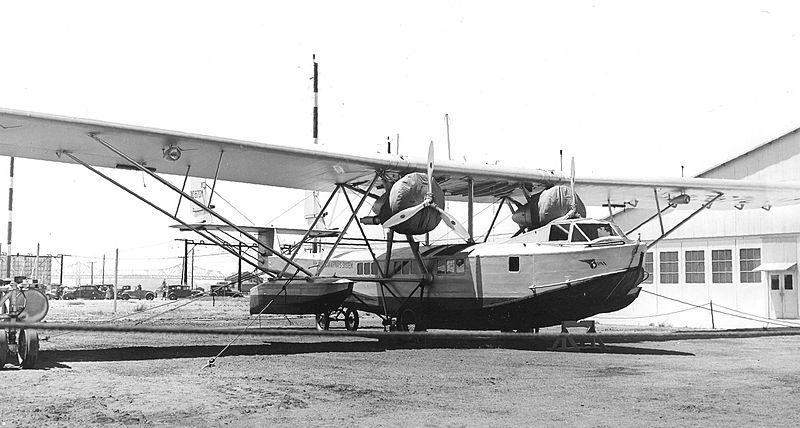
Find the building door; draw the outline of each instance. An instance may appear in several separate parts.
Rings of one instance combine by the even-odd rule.
[[[798,292],[795,277],[792,273],[771,273],[769,277],[771,298],[775,310],[776,318],[787,319],[798,319]]]

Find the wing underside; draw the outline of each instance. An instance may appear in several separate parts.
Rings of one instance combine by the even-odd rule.
[[[94,167],[127,168],[130,164],[101,143],[103,141],[159,173],[208,178],[300,189],[325,191],[344,183],[356,186],[369,181],[376,172],[390,177],[412,172],[426,172],[426,160],[379,154],[368,155],[327,151],[317,147],[276,145],[207,136],[36,113],[0,109],[0,155],[73,163],[63,152],[68,152]],[[716,179],[681,179],[575,178],[576,191],[588,206],[599,206],[609,204],[613,207],[655,207],[656,195],[662,206],[676,196],[687,195],[690,202],[684,206],[696,206],[721,195],[711,208],[752,208],[793,204],[800,200],[800,183],[772,183]],[[519,201],[550,186],[569,183],[569,178],[559,172],[528,168],[511,168],[499,165],[468,164],[437,160],[436,179],[450,200],[466,200],[471,182],[476,202],[491,202],[503,197],[511,197]],[[180,151],[178,159],[167,157],[169,149]]]

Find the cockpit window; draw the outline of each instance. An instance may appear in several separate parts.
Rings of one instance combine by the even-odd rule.
[[[571,242],[585,242],[589,240],[581,231],[579,228],[574,225],[573,225],[571,229],[572,231]]]
[[[549,241],[566,241],[568,238],[568,230],[563,227],[563,226],[559,224],[551,225],[549,239]]]
[[[611,226],[607,224],[593,223],[588,223],[584,224],[577,224],[577,226],[586,236],[589,240],[593,240],[604,237],[618,236],[615,230]]]

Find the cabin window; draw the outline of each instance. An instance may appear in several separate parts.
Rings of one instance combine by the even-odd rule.
[[[566,241],[568,238],[568,231],[563,226],[558,224],[551,225],[550,232],[549,241]]]
[[[705,276],[704,250],[693,250],[691,251],[685,251],[686,283],[705,283]]]
[[[759,248],[742,248],[740,251],[740,279],[742,283],[757,283],[761,281],[761,272],[757,271],[752,271],[761,264],[761,254]]]
[[[508,268],[509,272],[519,272],[520,270],[520,260],[518,256],[512,256],[508,258]]]
[[[458,259],[455,261],[456,269],[456,273],[464,273],[465,271],[465,263],[464,259]]]
[[[593,223],[587,224],[584,223],[576,225],[586,236],[589,240],[594,240],[599,238],[613,236],[617,236],[617,234],[611,226],[607,224]]]
[[[393,264],[393,273],[396,274],[401,273],[402,267],[402,262],[398,261],[395,261]]]
[[[411,270],[412,262],[410,261],[403,261],[402,264],[401,273],[405,275],[411,274],[412,273]]]
[[[363,275],[364,273],[364,264],[362,263],[357,263],[357,275]]]
[[[436,273],[439,274],[445,274],[446,272],[446,260],[442,259],[438,260],[437,261],[437,268]]]
[[[455,260],[451,259],[448,259],[446,262],[446,272],[451,274],[454,273],[455,273]]]
[[[712,283],[732,283],[732,250],[712,250]]]
[[[572,226],[572,231],[571,242],[585,242],[589,240],[581,231],[578,227]]]
[[[373,262],[372,264],[371,262],[371,274],[376,275],[380,272],[379,268],[377,263]]]
[[[660,252],[660,283],[665,284],[677,284],[679,281],[679,277],[678,270],[679,272],[678,251],[672,252]]]
[[[643,283],[650,283],[652,284],[654,280],[653,275],[654,277],[654,269],[653,271],[654,266],[653,253],[648,251],[645,255],[643,266],[644,270],[649,274],[647,278]]]

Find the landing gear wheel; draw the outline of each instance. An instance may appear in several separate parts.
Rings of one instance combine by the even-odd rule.
[[[8,339],[8,335],[6,330],[0,328],[0,369],[3,369],[8,359],[9,352]]]
[[[398,331],[411,332],[421,332],[426,331],[426,329],[421,321],[420,317],[411,309],[405,309],[401,314],[398,320],[396,326]]]
[[[33,368],[35,365],[38,357],[39,345],[38,331],[31,329],[23,329],[19,331],[17,338],[18,340],[18,351],[21,367],[27,369]]]
[[[315,316],[317,330],[324,331],[329,330],[330,326],[330,315],[327,311],[322,313]]]
[[[357,311],[353,309],[347,308],[344,313],[345,320],[345,326],[348,331],[357,331],[359,324],[359,315]]]

